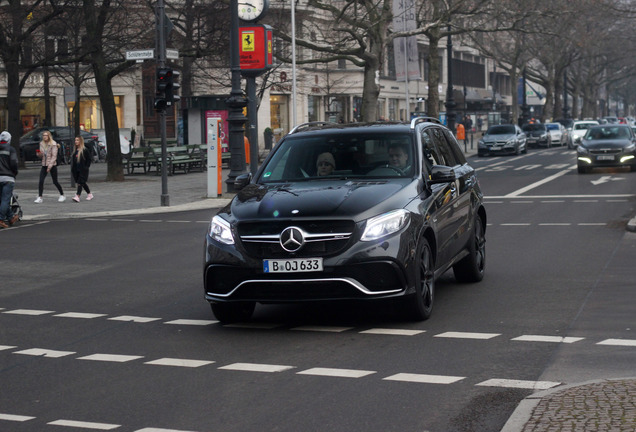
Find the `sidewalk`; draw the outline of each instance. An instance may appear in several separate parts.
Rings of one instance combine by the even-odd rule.
[[[193,172],[167,176],[167,193],[169,206],[161,206],[162,177],[153,173],[126,175],[124,182],[106,182],[106,163],[96,163],[91,166],[89,185],[95,197],[93,201],[85,201],[86,193],[79,204],[71,200],[75,192],[70,183],[70,168],[67,164],[58,167],[59,180],[65,192],[66,202],[57,202],[59,196],[48,175],[46,180],[42,204],[35,204],[40,166],[29,162],[26,168],[20,170],[15,189],[24,213],[23,221],[118,216],[172,212],[197,209],[213,209],[223,207],[230,201],[232,194],[228,194],[225,182],[229,170],[222,170],[224,193],[220,198],[207,198],[207,172]],[[565,432],[636,431],[636,377],[631,379],[606,380],[563,386],[532,394],[521,402],[504,427],[501,432],[542,432],[561,431]],[[477,144],[475,140],[472,150],[469,141],[466,146],[466,157],[476,156]],[[636,232],[636,217],[628,224],[628,230]]]

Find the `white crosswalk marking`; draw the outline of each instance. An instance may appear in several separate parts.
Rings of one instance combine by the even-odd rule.
[[[35,417],[19,415],[15,415],[3,413],[0,413],[0,420],[11,421],[20,422],[24,422],[35,418]]]
[[[568,344],[577,342],[586,338],[580,337],[568,337],[552,336],[530,335],[523,335],[518,337],[513,338],[510,340],[517,341],[543,342],[562,343],[568,343]]]
[[[293,368],[293,366],[277,365],[264,364],[244,363],[235,363],[225,366],[219,367],[219,369],[228,370],[246,371],[259,372],[280,372],[288,370]]]
[[[127,355],[103,354],[93,354],[83,357],[79,357],[78,360],[104,361],[105,362],[116,362],[121,363],[143,358],[143,356]]]
[[[44,310],[24,309],[17,309],[15,310],[11,310],[3,312],[4,313],[8,314],[25,315],[35,316],[49,314],[55,312],[53,311]]]
[[[60,419],[52,422],[47,423],[48,425],[69,427],[89,429],[100,430],[112,430],[120,427],[122,425],[112,424],[100,423],[69,420]]]
[[[105,314],[88,313],[72,312],[69,312],[60,314],[53,315],[56,317],[69,318],[88,319],[92,319],[105,316],[107,315]]]
[[[177,325],[183,325],[204,326],[213,324],[218,323],[218,321],[212,320],[201,320],[183,319],[179,319],[177,320],[169,321],[164,324]]]
[[[636,346],[636,340],[631,339],[607,339],[597,343],[597,345],[603,345],[622,346]]]
[[[167,358],[161,358],[153,361],[145,362],[144,364],[154,365],[169,366],[173,366],[195,368],[215,363],[214,361],[192,360],[187,359]]]
[[[18,354],[36,356],[40,356],[50,358],[59,358],[70,355],[75,354],[75,352],[67,351],[60,351],[45,349],[35,348],[28,349],[14,352],[13,354]]]
[[[364,330],[359,333],[366,334],[391,335],[414,336],[425,332],[425,330],[419,330],[397,329],[375,328],[374,329]]]
[[[421,374],[403,373],[399,373],[382,379],[385,380],[395,381],[412,382],[423,383],[438,384],[451,384],[459,381],[465,379],[465,377],[454,376],[434,375]]]
[[[108,320],[123,321],[128,322],[145,323],[160,320],[161,318],[140,317],[136,316],[128,316],[124,315],[126,316],[120,316],[108,318]]]
[[[479,386],[498,387],[515,388],[526,389],[539,390],[543,390],[551,388],[557,386],[561,384],[560,382],[542,381],[515,380],[507,379],[490,379],[477,384],[475,385]]]
[[[16,346],[0,345],[0,351],[4,350],[8,350],[11,349],[16,348]]]
[[[313,368],[298,372],[296,374],[303,375],[309,375],[324,376],[335,377],[354,378],[358,378],[377,373],[375,371],[357,370],[348,369],[328,368],[318,368]]]
[[[472,339],[489,339],[502,335],[498,333],[485,333],[463,332],[446,332],[438,334],[433,337],[449,338]]]

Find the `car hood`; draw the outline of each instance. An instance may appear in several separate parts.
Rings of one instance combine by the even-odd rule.
[[[619,139],[615,140],[583,140],[581,144],[584,147],[591,150],[608,149],[622,149],[632,145],[632,141],[627,139]]]
[[[515,134],[498,134],[496,135],[484,135],[483,137],[483,141],[486,142],[505,141],[510,140],[515,138]]]
[[[225,211],[230,211],[237,220],[250,220],[299,217],[357,217],[361,220],[386,211],[402,207],[417,195],[417,181],[410,179],[397,179],[383,180],[349,180],[331,181],[323,180],[273,185],[249,184],[237,194]]]

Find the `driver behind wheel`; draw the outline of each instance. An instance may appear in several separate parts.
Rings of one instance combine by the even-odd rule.
[[[406,148],[405,144],[394,143],[389,146],[388,150],[389,166],[397,168],[405,173],[409,168],[409,159],[408,152]]]

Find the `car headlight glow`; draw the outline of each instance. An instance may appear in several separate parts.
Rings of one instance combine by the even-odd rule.
[[[232,233],[230,224],[224,219],[217,215],[212,218],[210,225],[209,231],[209,235],[215,240],[221,243],[228,244],[234,244],[234,239]]]
[[[381,215],[369,219],[361,238],[362,241],[371,241],[376,240],[399,231],[407,225],[409,221],[409,212],[403,209],[400,209]]]

